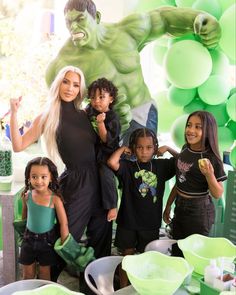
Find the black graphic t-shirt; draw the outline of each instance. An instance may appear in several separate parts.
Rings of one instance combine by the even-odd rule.
[[[150,162],[146,163],[142,163],[134,161],[124,160],[120,160],[120,167],[117,173],[117,175],[121,181],[122,185],[122,197],[117,219],[117,224],[127,229],[136,230],[151,230],[160,228],[162,217],[162,205],[165,186],[165,181],[171,179],[175,174],[175,161],[173,157],[169,159],[154,159]]]
[[[197,197],[203,196],[209,193],[208,188],[208,184],[205,176],[201,172],[198,165],[198,159],[205,158],[209,159],[214,169],[214,173],[217,181],[223,181],[227,179],[227,177],[223,169],[223,166],[213,153],[207,150],[202,152],[200,151],[193,151],[185,145],[182,150],[178,156],[176,164],[176,179],[177,189],[185,194]]]
[[[113,110],[108,110],[110,111],[106,112],[106,117],[104,122],[107,132],[107,141],[108,142],[104,143],[99,139],[99,143],[97,147],[97,157],[99,161],[101,161],[106,162],[109,157],[115,150],[119,148],[119,136],[121,131],[121,127],[118,116]],[[96,111],[90,104],[86,107],[86,112],[91,123],[96,133],[98,134],[98,130],[96,118],[99,113],[100,112]]]

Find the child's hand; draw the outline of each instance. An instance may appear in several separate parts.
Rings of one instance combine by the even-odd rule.
[[[15,98],[10,99],[10,109],[12,113],[13,113],[17,112],[20,106],[20,103],[22,99],[22,96],[19,97],[14,99]]]
[[[209,159],[205,158],[203,159],[199,159],[199,168],[202,174],[206,176],[206,177],[208,176],[212,176],[210,175],[214,174],[214,169]]]
[[[124,147],[124,149],[123,153],[130,156],[132,155],[132,152],[130,148],[126,147]]]
[[[113,220],[115,220],[117,216],[117,208],[112,208],[114,209],[110,209],[108,212],[107,217],[107,221],[110,222]]]
[[[96,120],[97,118],[97,122],[98,124],[104,122],[106,117],[106,114],[104,113],[100,113],[99,115],[98,113]]]
[[[157,151],[157,154],[158,158],[159,156],[163,156],[165,152],[169,151],[168,150],[168,146],[164,145],[164,146],[159,147]]]
[[[171,208],[170,207],[166,207],[163,213],[163,219],[166,224],[172,223],[171,222],[170,214]]]

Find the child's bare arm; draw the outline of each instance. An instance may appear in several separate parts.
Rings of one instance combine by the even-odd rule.
[[[60,225],[60,231],[61,241],[62,245],[63,243],[66,239],[69,233],[68,224],[67,216],[65,211],[64,206],[62,201],[58,196],[54,196],[53,200],[56,212]]]
[[[170,147],[166,145],[159,147],[157,152],[157,156],[163,156],[165,152],[169,152],[171,155],[175,157],[178,156],[179,153],[177,151]]]
[[[175,199],[177,194],[176,185],[172,188],[172,189],[169,196],[167,201],[166,206],[163,213],[163,219],[165,223],[169,224],[171,221],[170,215],[171,209],[171,207]]]
[[[110,157],[107,162],[108,166],[114,170],[115,171],[117,171],[119,169],[120,165],[120,158],[123,153],[125,153],[131,155],[131,151],[128,147],[124,146],[123,146],[119,148],[110,156]]]
[[[216,199],[220,198],[222,196],[224,188],[222,182],[218,182],[216,178],[214,173],[214,169],[209,159],[201,159],[200,163],[199,164],[199,168],[201,172],[206,178],[208,184],[209,190],[213,198],[214,197]]]
[[[105,123],[106,114],[104,113],[102,113],[97,116],[97,123],[99,136],[102,142],[106,143],[107,141],[107,131],[104,121]]]

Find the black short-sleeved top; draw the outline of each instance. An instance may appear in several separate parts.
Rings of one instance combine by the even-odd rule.
[[[165,186],[165,182],[175,175],[175,161],[173,157],[169,159],[154,159],[150,162],[146,163],[140,163],[135,161],[123,160],[120,161],[120,166],[117,172],[117,175],[120,179],[122,183],[122,197],[117,219],[117,224],[127,229],[136,230],[151,230],[160,228],[162,217],[162,205]]]
[[[105,113],[106,117],[104,122],[107,132],[107,141],[108,142],[104,143],[99,139],[99,143],[97,147],[97,156],[98,160],[100,160],[106,162],[109,157],[115,150],[119,148],[119,137],[121,129],[121,126],[117,114],[111,109]],[[98,111],[94,109],[90,104],[86,108],[86,112],[93,127],[98,134],[96,118],[99,113]]]
[[[227,179],[227,177],[223,169],[223,166],[221,162],[210,150],[202,151],[194,151],[185,145],[182,150],[178,156],[176,163],[176,179],[177,189],[185,194],[195,197],[200,197],[205,195],[209,193],[208,186],[208,182],[207,184],[206,178],[201,172],[198,165],[198,159],[205,158],[209,159],[214,169],[214,173],[217,181],[223,181]]]

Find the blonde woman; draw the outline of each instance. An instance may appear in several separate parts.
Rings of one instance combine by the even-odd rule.
[[[85,81],[83,73],[80,69],[73,66],[67,66],[60,70],[50,88],[46,106],[43,112],[36,117],[30,128],[25,134],[21,135],[19,131],[17,119],[17,113],[21,102],[20,98],[10,100],[11,112],[10,127],[13,149],[16,152],[20,152],[36,141],[42,135],[44,135],[46,145],[49,157],[55,161],[59,155],[65,165],[65,169],[60,178],[60,184],[63,197],[65,201],[65,208],[68,219],[69,231],[78,243],[86,229],[88,240],[88,245],[94,248],[96,258],[108,255],[110,254],[111,240],[111,225],[106,219],[107,211],[102,208],[95,151],[95,146],[97,141],[97,137],[90,123],[86,113],[80,107],[81,103],[84,99]]]

